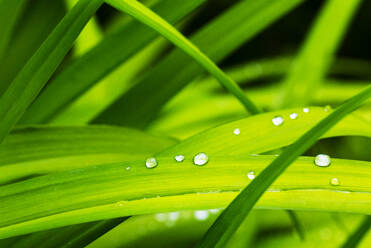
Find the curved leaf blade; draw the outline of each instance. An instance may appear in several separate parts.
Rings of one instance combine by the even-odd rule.
[[[340,106],[332,113],[321,121],[307,132],[291,145],[285,149],[280,156],[276,159],[250,184],[239,194],[215,222],[213,225],[198,244],[197,247],[221,247],[225,244],[245,218],[256,203],[266,190],[285,170],[292,162],[312,145],[324,134],[338,122],[348,114],[353,111],[371,96],[371,86],[368,86],[365,90],[350,99]]]
[[[225,73],[208,57],[201,50],[185,37],[175,28],[155,13],[136,0],[105,0],[114,7],[130,15],[140,21],[151,27],[158,32],[191,57],[196,61],[207,71],[217,79],[221,85],[222,85],[234,95],[241,103],[250,114],[259,114],[261,111],[246,95],[236,82]]]
[[[159,151],[175,144],[175,140],[167,138],[162,138],[144,133],[133,129],[113,127],[95,126],[87,127],[31,127],[15,129],[4,141],[0,146],[0,184],[8,183],[11,181],[38,175],[42,175],[71,169],[75,169],[93,165],[143,159]]]
[[[91,122],[96,123],[105,123],[143,128],[147,126],[158,114],[161,108],[184,87],[203,72],[202,68],[190,58],[180,50],[175,50],[155,67],[143,76],[143,79],[121,97],[102,113]],[[232,7],[203,28],[192,37],[191,41],[195,44],[203,51],[214,61],[219,62],[229,54],[230,54],[245,42],[253,37],[258,33],[304,1],[300,0],[282,0],[273,2],[268,0],[259,0],[257,1],[241,1]],[[127,114],[119,115],[123,110]],[[222,37],[220,33],[224,34]]]
[[[54,116],[61,112],[63,108],[106,76],[115,69],[122,63],[130,58],[156,38],[157,34],[149,28],[135,21],[131,21],[111,33],[106,35],[100,43],[85,54],[74,61],[60,73],[40,95],[30,107],[22,118],[21,123],[25,124],[46,123],[50,121]],[[162,0],[153,6],[153,10],[163,16],[171,23],[176,23],[193,10],[201,5],[206,0],[192,0],[188,1],[178,0]]]
[[[246,175],[248,171],[253,170],[259,175],[266,165],[276,157],[266,156],[229,156],[215,157],[205,167],[197,167],[189,159],[181,165],[175,163],[173,158],[161,158],[158,168],[151,170],[145,168],[144,161],[129,162],[88,168],[49,175],[6,186],[0,187],[1,197],[0,213],[1,219],[0,238],[4,238],[67,225],[123,216],[191,209],[205,209],[225,207],[247,183],[252,184]],[[333,166],[322,168],[313,165],[313,158],[299,158],[269,189],[259,203],[259,207],[336,211],[370,214],[370,198],[371,186],[368,179],[370,177],[369,162],[333,159]],[[335,176],[339,178],[342,184],[335,188],[329,184],[329,180]],[[304,172],[308,180],[301,180]],[[131,170],[127,171],[126,166],[131,166]],[[223,182],[219,179],[223,175]]]
[[[72,46],[74,41],[78,35],[90,18],[101,5],[103,0],[81,0],[63,19],[43,44],[28,62],[11,84],[5,93],[0,97],[0,143],[20,118],[30,104],[52,75],[68,51]]]

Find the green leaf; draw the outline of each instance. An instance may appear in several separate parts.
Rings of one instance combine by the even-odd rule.
[[[274,150],[289,145],[299,138],[304,133],[308,131],[313,127],[321,120],[329,116],[330,111],[325,108],[315,107],[309,107],[309,113],[305,113],[302,108],[292,109],[266,113],[225,124],[205,131],[195,135],[159,153],[155,156],[173,156],[177,153],[180,152],[186,156],[192,156],[201,151],[207,153],[209,156],[223,154],[233,155],[250,154],[259,154]],[[361,136],[371,137],[371,127],[370,122],[365,119],[357,112],[347,116],[344,120],[340,121],[337,125],[326,133],[323,137],[330,137],[346,135]],[[273,125],[272,120],[275,116],[280,116],[284,119],[284,123],[280,126]],[[291,113],[298,113],[298,118],[292,121],[289,117]],[[240,135],[232,134],[237,127],[240,131]]]
[[[291,145],[286,148],[279,157],[272,162],[260,175],[239,194],[215,222],[197,246],[200,247],[221,247],[225,244],[248,214],[259,199],[269,187],[285,170],[292,163],[304,152],[311,146],[323,135],[331,128],[348,114],[357,108],[371,96],[371,86],[368,86],[365,90],[350,99],[340,106],[332,113],[321,121],[307,132]]]
[[[307,38],[288,74],[285,80],[285,90],[282,102],[282,106],[301,106],[306,105],[319,87],[333,60],[333,57],[351,20],[362,0],[351,0],[347,1],[339,0],[328,0],[322,10]]]
[[[236,103],[235,99],[227,95],[222,94],[208,84],[203,87],[199,85],[192,85],[181,93],[166,106],[157,118],[148,128],[151,132],[162,133],[182,139],[189,137],[198,133],[208,128],[212,127],[243,118],[244,116],[238,103]],[[321,89],[316,92],[313,104],[324,105],[330,104],[333,106],[337,106],[346,99],[358,93],[367,86],[368,82],[342,81],[327,81]],[[253,100],[266,109],[274,109],[276,103],[274,100],[280,93],[280,84],[274,84],[261,88],[248,90]],[[356,112],[358,116],[366,120],[371,121],[370,108],[369,100],[368,105]]]
[[[358,245],[367,233],[371,227],[371,216],[366,216],[360,225],[341,247],[344,248],[350,248],[357,247]]]
[[[17,21],[21,13],[26,1],[24,0],[0,0],[0,28],[1,26],[0,33],[0,61],[3,57],[4,53],[8,47]]]
[[[155,67],[144,75],[139,82],[93,121],[93,123],[106,123],[144,128],[155,118],[162,107],[169,100],[191,81],[203,72],[202,68],[180,50],[175,50]],[[301,0],[281,0],[273,2],[269,0],[248,1],[244,0],[236,4],[192,36],[191,41],[195,44],[208,56],[214,61],[219,62],[228,55],[265,28],[272,23],[302,2]],[[126,115],[121,115],[122,111]]]
[[[196,46],[179,32],[179,31],[168,23],[162,18],[139,2],[135,0],[107,0],[105,1],[118,9],[128,14],[154,29],[195,60],[207,71],[217,79],[221,85],[222,85],[234,95],[241,103],[250,114],[259,114],[261,111],[245,94],[240,87],[209,58]]]
[[[75,55],[80,56],[78,55],[82,55],[89,50],[94,47],[100,42],[103,37],[103,35],[101,31],[98,23],[95,17],[92,17],[86,25],[80,34],[76,41],[75,47]],[[67,0],[66,2],[68,7],[71,8],[79,1],[77,0]]]
[[[12,81],[27,62],[37,50],[59,22],[62,19],[66,12],[63,0],[56,0],[52,1],[46,0],[34,0],[32,1],[26,1],[22,15],[20,16],[10,41],[10,45],[6,50],[2,59],[0,59],[1,66],[0,67],[0,96],[4,93]],[[8,2],[20,2],[20,0],[11,0]]]
[[[59,74],[41,94],[31,106],[20,121],[24,124],[46,123],[56,115],[67,105],[76,98],[93,86],[97,82],[102,79],[124,62],[130,58],[156,38],[156,33],[149,28],[135,21],[131,21],[122,26],[110,34],[106,35],[102,41],[95,47],[79,58],[74,61]],[[180,0],[160,0],[152,9],[163,16],[171,23],[176,23],[196,8],[202,4],[206,0],[190,0],[186,1]]]
[[[0,227],[0,237],[7,237],[78,223],[138,214],[172,211],[174,210],[212,208],[225,206],[250,181],[246,175],[250,170],[258,174],[275,156],[248,156],[247,154],[265,152],[289,145],[319,120],[328,115],[323,109],[312,107],[309,113],[302,113],[300,109],[288,110],[257,115],[212,129],[186,140],[155,155],[159,166],[151,171],[145,167],[144,159],[122,163],[96,166],[91,166],[65,172],[55,173],[0,187]],[[368,162],[333,159],[331,167],[321,168],[313,165],[313,158],[300,158],[272,187],[259,204],[264,207],[334,211],[338,210],[359,213],[370,213],[369,195],[370,187],[368,180],[370,170]],[[327,133],[324,137],[344,135],[363,135],[371,138],[371,126],[355,113],[348,116]],[[208,153],[210,161],[205,167],[198,167],[193,164],[192,157],[201,151]],[[274,126],[271,121],[275,115],[282,115],[286,120],[282,126]],[[342,183],[335,188],[328,183],[332,177],[338,177]],[[174,155],[183,154],[187,159],[181,164],[175,162]],[[293,112],[300,113],[299,118],[289,121],[288,116]],[[233,134],[234,128],[240,128],[240,135]],[[353,198],[346,206],[343,200]],[[303,173],[307,178],[301,181]],[[355,192],[348,194],[343,191]]]
[[[0,97],[0,143],[2,141],[19,119],[52,75],[68,51],[72,46],[74,41],[78,35],[90,18],[101,5],[104,0],[81,0],[62,20],[48,38],[27,63],[11,84],[5,93]]]
[[[258,175],[276,156],[263,155],[259,156],[211,156],[208,166],[200,167],[194,165],[190,157],[180,165],[175,162],[173,157],[169,158],[158,158],[159,166],[153,170],[147,169],[144,165],[144,160],[117,164],[88,167],[82,169],[56,173],[1,187],[0,224],[0,238],[4,238],[69,225],[124,216],[191,209],[206,209],[224,207],[232,200],[243,187],[251,181],[246,175],[249,171],[254,171]],[[302,158],[296,161],[290,168],[266,193],[259,203],[258,207],[271,208],[281,208],[348,212],[368,214],[371,212],[369,194],[371,187],[369,183],[370,171],[370,162],[366,162],[336,159],[332,159],[332,166],[325,168],[314,166],[312,157]],[[334,187],[328,182],[334,177],[339,178],[341,185]],[[129,171],[125,170],[128,166],[132,167]],[[223,174],[223,180],[219,179]],[[302,174],[306,175],[304,180]]]
[[[96,223],[86,230],[85,230],[61,247],[66,248],[77,248],[84,247],[91,243],[92,242],[102,235],[114,228],[118,225],[125,221],[128,218],[119,218],[117,219],[107,220]]]
[[[146,134],[136,130],[125,128],[90,126],[88,127],[39,127],[16,129],[12,134],[8,136],[0,146],[0,184],[8,183],[11,181],[38,175],[41,175],[103,163],[118,162],[141,159],[143,159],[152,154],[177,143],[173,139],[161,138]]]
[[[31,247],[48,248],[52,248],[59,247],[64,244],[72,237],[76,236],[80,233],[94,225],[98,222],[94,222],[92,223],[85,223],[77,225],[74,225],[62,228],[53,229],[42,232],[38,232],[33,234],[20,237],[18,237],[17,241],[11,246],[6,247],[19,248],[27,248]]]

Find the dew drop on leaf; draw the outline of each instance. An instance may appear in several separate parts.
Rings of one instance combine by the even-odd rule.
[[[177,162],[183,162],[185,158],[185,156],[183,155],[177,155],[174,157]]]
[[[253,171],[251,171],[247,173],[247,177],[251,180],[253,180],[255,177],[255,172]]]
[[[180,215],[180,213],[178,212],[170,212],[169,215],[169,220],[172,221],[177,221],[179,219]]]
[[[326,105],[324,108],[325,113],[326,112],[330,112],[332,109],[330,105]]]
[[[329,156],[325,154],[320,154],[316,156],[314,160],[315,165],[319,166],[320,167],[327,167],[331,164],[331,160],[330,156]]]
[[[303,112],[305,113],[309,113],[309,108],[303,108]]]
[[[272,123],[276,126],[279,126],[283,124],[284,120],[282,116],[277,116],[272,119]]]
[[[235,135],[239,135],[240,134],[240,130],[241,129],[238,128],[234,129],[234,133]]]
[[[125,168],[127,169],[126,170],[128,171],[132,168],[129,166]]]
[[[340,182],[338,178],[333,178],[330,180],[330,184],[334,186],[336,186],[340,185]]]
[[[194,214],[195,218],[198,220],[202,221],[206,220],[209,216],[209,212],[206,210],[197,210],[199,211],[195,211]]]
[[[194,164],[200,166],[205,165],[208,161],[208,155],[204,153],[200,153],[196,155],[195,154],[194,160]]]
[[[145,164],[147,168],[151,169],[157,167],[158,164],[156,159],[154,158],[149,158],[147,159]]]
[[[294,113],[290,114],[290,119],[292,119],[293,120],[298,118],[298,114],[297,113]]]

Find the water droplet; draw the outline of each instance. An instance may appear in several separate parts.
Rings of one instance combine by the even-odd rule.
[[[149,169],[157,167],[158,164],[156,159],[154,158],[149,158],[146,160],[146,164],[145,164],[148,169],[149,167]]]
[[[330,180],[330,184],[334,186],[336,186],[340,185],[340,182],[338,178],[333,178]]]
[[[239,135],[240,134],[240,130],[241,129],[238,128],[234,129],[234,133],[235,135]]]
[[[205,165],[208,161],[208,155],[204,153],[201,153],[197,154],[194,158],[194,164],[200,166]]]
[[[168,219],[168,215],[165,213],[159,213],[155,215],[156,220],[160,222],[163,222],[167,220]]]
[[[283,117],[279,116],[277,116],[272,119],[272,123],[276,126],[278,126],[282,125],[284,121]]]
[[[178,220],[178,219],[180,215],[180,213],[178,212],[173,212],[169,213],[169,219],[170,221],[174,221]]]
[[[194,214],[195,218],[198,220],[202,221],[206,220],[209,216],[209,212],[206,210],[197,210],[199,211],[195,211]]]
[[[326,112],[330,112],[332,109],[330,105],[326,105],[324,108],[325,113]]]
[[[253,171],[251,171],[247,173],[247,177],[251,180],[253,180],[255,177],[255,172]]]
[[[215,214],[219,213],[221,209],[209,209],[209,212],[213,214]]]
[[[176,155],[175,158],[176,161],[179,162],[183,162],[185,158],[185,156],[183,155]]]
[[[128,171],[132,168],[129,166],[125,168],[127,169],[126,170]]]
[[[293,120],[298,118],[298,114],[297,113],[294,113],[290,114],[290,119],[292,119]]]
[[[305,113],[309,113],[309,108],[303,108],[303,112]]]
[[[119,207],[123,207],[125,203],[124,201],[118,201],[120,202],[116,202],[116,206]]]
[[[317,166],[322,167],[327,167],[331,164],[331,160],[330,156],[329,156],[325,154],[320,154],[315,157],[314,162]]]

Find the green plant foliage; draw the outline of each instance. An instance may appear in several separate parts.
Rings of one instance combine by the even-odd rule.
[[[45,123],[62,108],[97,82],[145,46],[156,37],[156,33],[148,28],[136,22],[132,21],[127,23],[110,34],[95,47],[82,56],[77,59],[72,63],[55,78],[47,89],[42,93],[23,117],[22,123]],[[189,1],[177,0],[164,0],[159,2],[152,9],[162,15],[171,23],[175,23],[205,1],[203,0],[193,0]]]
[[[85,167],[91,165],[110,162],[119,162],[140,159],[166,148],[176,143],[173,139],[162,138],[146,134],[132,129],[109,127],[91,127],[72,127],[60,128],[56,127],[32,128],[24,128],[15,130],[10,136],[8,136],[0,146],[0,184],[19,179],[61,171],[68,169]]]
[[[157,115],[161,107],[193,79],[203,73],[203,69],[186,56],[182,51],[176,50],[163,60],[154,68],[145,74],[140,81],[105,111],[93,120],[94,123],[108,123],[142,128],[148,125]],[[273,2],[266,0],[259,0],[252,3],[248,1],[242,1],[224,13],[191,37],[191,41],[195,44],[207,55],[214,61],[218,62],[234,51],[245,42],[250,39],[272,23],[303,1],[299,0],[282,0]],[[125,111],[126,115],[117,116],[121,111]],[[250,15],[250,19],[245,17]]]
[[[6,50],[2,59],[0,59],[1,63],[0,72],[0,95],[2,95],[15,77],[34,53],[53,30],[63,17],[66,11],[65,10],[63,0],[50,1],[46,0],[36,0],[32,1],[25,1],[24,12],[20,17],[14,29],[13,34],[9,42],[10,43]],[[5,0],[9,2],[23,2],[18,0],[15,1],[11,0]],[[43,21],[40,21],[40,16],[43,16]]]
[[[0,124],[0,143],[20,118],[23,113],[44,86],[71,47],[74,41],[86,23],[104,1],[98,0],[91,1],[81,0],[61,22],[48,38],[27,63],[22,70],[13,81],[5,93],[0,97],[0,119],[2,120]]]
[[[371,247],[370,219],[371,213],[371,91],[370,34],[368,26],[371,8],[371,1],[347,0],[306,1],[301,0],[54,0],[0,0],[0,247],[19,248],[77,248],[152,247],[156,248],[189,247],[265,248],[274,247]]]
[[[308,104],[310,98],[318,87],[329,67],[333,61],[333,56],[351,19],[361,2],[361,0],[351,0],[345,2],[341,0],[329,0],[323,8],[321,12],[303,47],[296,59],[296,63],[292,66],[287,76],[285,84],[286,84],[285,95],[283,101],[284,106],[304,105]],[[305,78],[305,80],[300,79]]]
[[[340,106],[332,113],[321,121],[284,150],[282,154],[276,159],[249,185],[238,196],[228,207],[216,221],[198,245],[200,247],[220,247],[224,245],[251,210],[252,208],[270,185],[279,177],[290,164],[315,143],[317,139],[318,139],[343,118],[348,114],[356,109],[370,97],[371,97],[371,85],[360,93],[350,99]]]
[[[216,65],[192,43],[173,27],[159,16],[135,0],[126,0],[122,1],[118,0],[108,0],[108,2],[118,9],[129,14],[157,31],[190,56],[202,66],[207,71],[211,74],[242,103],[246,110],[252,114],[257,114],[262,111],[248,98],[235,82]]]

